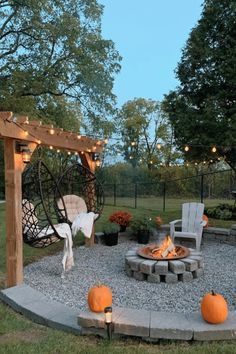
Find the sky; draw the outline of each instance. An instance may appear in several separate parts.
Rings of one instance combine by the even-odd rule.
[[[113,91],[117,96],[118,107],[120,107],[129,100],[140,97],[160,101],[163,99],[163,95],[174,89],[178,84],[174,71],[181,57],[181,51],[185,45],[187,39],[191,30],[197,23],[201,15],[203,0],[98,0],[98,2],[104,5],[104,13],[102,19],[102,34],[105,39],[110,39],[115,43],[115,47],[123,58],[121,72],[116,76]]]

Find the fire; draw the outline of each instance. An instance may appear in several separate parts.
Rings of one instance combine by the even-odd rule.
[[[169,258],[177,256],[177,254],[175,246],[170,236],[168,234],[160,245],[152,249],[151,252],[153,257],[159,258],[163,257],[164,258]]]

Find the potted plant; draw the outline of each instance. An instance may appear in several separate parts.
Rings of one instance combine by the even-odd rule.
[[[147,244],[149,241],[150,234],[150,230],[152,229],[155,224],[151,218],[147,217],[141,217],[133,219],[130,225],[132,230],[134,234],[137,238],[138,243],[143,244]]]
[[[104,240],[106,245],[109,246],[117,245],[118,241],[118,233],[120,228],[118,224],[109,222],[104,226],[103,230],[104,234]]]
[[[124,232],[125,231],[127,226],[129,225],[132,218],[132,215],[130,213],[123,211],[117,211],[110,215],[109,220],[110,222],[115,223],[119,225],[120,225],[120,232]]]
[[[154,236],[157,236],[158,235],[160,230],[163,223],[163,221],[161,217],[160,216],[156,216],[156,218],[155,216],[153,220],[152,231]]]

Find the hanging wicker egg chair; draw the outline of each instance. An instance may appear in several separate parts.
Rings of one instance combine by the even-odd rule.
[[[59,215],[57,203],[55,203],[55,195],[59,196],[62,199],[60,212],[64,215],[67,220],[67,210],[66,212],[64,201],[58,187],[57,182],[48,168],[43,161],[39,159],[27,167],[22,176],[22,216],[23,238],[24,242],[33,247],[40,248],[46,247],[65,238],[65,229],[68,233],[68,223],[58,224],[58,215]]]

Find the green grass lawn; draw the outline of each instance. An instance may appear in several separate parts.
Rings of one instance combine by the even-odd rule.
[[[146,197],[138,197],[136,202],[137,204],[137,208],[142,208],[149,209],[151,204],[152,209],[162,213],[163,209],[163,197],[152,197],[148,196]],[[186,198],[173,198],[167,195],[165,202],[165,211],[170,211],[181,210],[182,204],[186,202],[200,202],[198,198],[184,197]],[[116,197],[116,207],[126,207],[135,208],[135,201],[134,197]],[[206,208],[210,207],[215,206],[221,203],[226,203],[233,204],[234,202],[233,200],[217,199],[208,199],[203,200]],[[106,197],[106,205],[114,205],[114,198],[110,197]]]
[[[7,353],[22,354],[32,353],[43,354],[64,354],[83,353],[100,354],[104,353],[119,354],[125,353],[129,354],[158,353],[183,354],[197,353],[202,354],[221,353],[236,354],[236,343],[226,341],[205,343],[162,341],[158,344],[149,344],[139,340],[131,339],[115,339],[110,342],[93,336],[77,336],[52,329],[33,323],[14,311],[4,304],[0,302],[0,353],[9,354]],[[150,201],[146,208],[142,207],[135,209],[124,207],[105,206],[103,214],[96,224],[96,231],[101,231],[109,216],[113,212],[117,210],[125,210],[130,212],[135,216],[139,216],[146,215],[151,217],[159,215],[162,217],[165,223],[181,217],[181,208],[173,208],[164,213],[153,210],[151,201]],[[26,245],[24,247],[24,263],[25,265],[39,258],[62,250],[63,242],[62,242],[41,250],[32,248]],[[0,211],[1,230],[0,243],[0,282],[2,288],[4,286],[5,272],[5,224],[4,205],[0,204]],[[213,220],[209,220],[211,225],[222,227],[227,227],[236,222]],[[80,245],[82,240],[77,240],[75,244]]]

